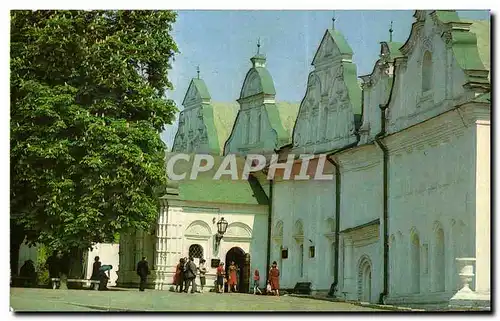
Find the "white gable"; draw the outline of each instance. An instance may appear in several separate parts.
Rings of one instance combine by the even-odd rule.
[[[354,67],[354,73],[352,80],[356,81],[354,65],[344,60],[332,37],[327,32],[313,61],[315,70],[310,73],[306,92],[301,104],[293,135],[293,153],[315,153],[333,150],[357,141],[354,132],[354,116],[348,88],[345,80],[352,71],[347,69]],[[347,63],[351,65],[346,68]]]

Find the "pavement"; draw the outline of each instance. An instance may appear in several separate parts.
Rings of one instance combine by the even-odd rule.
[[[277,297],[234,293],[178,293],[165,291],[149,290],[141,292],[135,289],[116,289],[108,291],[78,290],[60,290],[29,288],[10,288],[10,306],[12,311],[17,312],[87,312],[120,311],[125,312],[129,311],[144,312],[201,312],[220,311],[237,312],[252,311],[256,312],[277,311],[301,311],[358,312],[374,312],[387,310],[361,306],[355,304],[342,302],[334,302],[309,298],[286,296]]]

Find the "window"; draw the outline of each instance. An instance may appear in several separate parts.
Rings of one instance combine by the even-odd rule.
[[[261,116],[261,112],[262,111],[258,110],[257,121],[256,126],[257,124],[256,134],[254,142],[257,143],[261,142],[260,141],[261,133],[261,121],[262,123]]]
[[[203,258],[203,248],[201,245],[197,244],[194,244],[189,247],[189,257],[198,258],[200,259]]]
[[[432,86],[432,54],[428,51],[427,50],[424,54],[423,58],[422,67],[422,92],[426,92],[430,90]]]

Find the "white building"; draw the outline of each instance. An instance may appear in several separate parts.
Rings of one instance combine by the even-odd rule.
[[[155,234],[133,234],[122,238],[120,267],[124,261],[127,267],[122,269],[118,284],[138,283],[133,266],[144,252],[155,259],[151,286],[162,289],[169,284],[179,258],[188,255],[191,246],[201,247],[208,264],[212,258],[223,260],[231,248],[240,248],[244,254],[250,253],[250,268],[258,267],[262,274],[271,261],[277,261],[281,271],[281,288],[292,289],[297,282],[311,282],[312,291],[327,292],[334,287],[337,298],[433,308],[454,305],[488,305],[490,289],[490,94],[489,21],[464,21],[453,11],[416,11],[410,35],[404,44],[391,41],[380,43],[380,58],[369,75],[358,76],[351,48],[338,30],[326,30],[312,62],[313,66],[299,110],[293,104],[281,109],[274,100],[275,92],[271,76],[265,68],[265,58],[260,54],[252,58],[253,65],[243,84],[239,100],[240,108],[228,131],[216,126],[202,113],[197,122],[201,132],[217,135],[219,148],[209,150],[216,155],[262,153],[268,155],[279,149],[280,159],[285,162],[288,154],[314,154],[311,164],[317,163],[320,154],[328,154],[329,163],[325,171],[334,175],[331,181],[286,181],[279,177],[267,182],[264,173],[257,173],[250,181],[214,181],[207,176],[171,187],[162,200],[163,204]],[[219,250],[214,252],[213,243],[217,222],[222,215],[230,224]],[[191,148],[178,138],[186,133],[181,124],[173,151],[208,152],[200,146]],[[208,94],[191,100],[197,102],[186,110],[204,110],[210,103]],[[297,174],[302,162],[299,158],[294,166],[293,176]],[[193,116],[182,116],[184,123],[194,123]],[[255,195],[256,190],[265,192],[261,202]],[[245,272],[242,281],[249,282],[250,273]],[[296,118],[293,128],[288,124],[291,118]],[[214,106],[211,112],[215,114],[222,111]],[[194,93],[208,90],[189,90]]]

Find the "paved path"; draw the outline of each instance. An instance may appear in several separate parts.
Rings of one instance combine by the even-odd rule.
[[[39,289],[10,288],[10,305],[14,311],[84,311],[89,312],[112,311],[232,311],[357,311],[375,312],[379,310],[347,303],[333,302],[286,296],[277,297],[267,296],[257,296],[246,294],[229,294],[205,293],[189,294],[150,290],[142,293],[137,290],[98,291],[84,290],[61,290]]]

